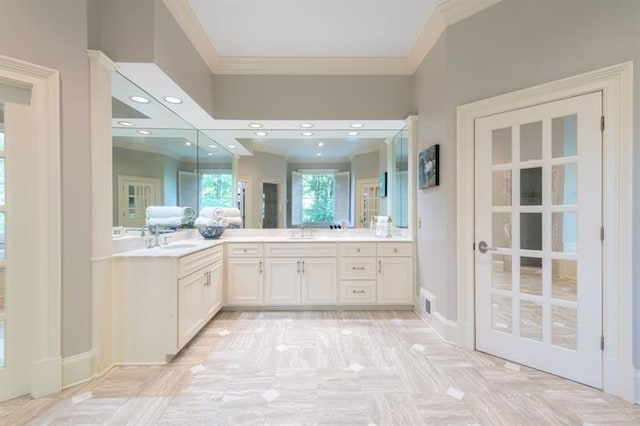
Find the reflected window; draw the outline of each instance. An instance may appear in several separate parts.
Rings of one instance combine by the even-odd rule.
[[[205,171],[200,174],[200,193],[201,207],[234,207],[234,200],[233,177],[231,173],[214,173]]]

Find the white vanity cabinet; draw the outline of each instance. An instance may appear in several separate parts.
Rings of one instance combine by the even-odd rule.
[[[223,300],[223,269],[222,250],[219,249],[214,262],[178,280],[178,343],[181,348],[222,308]],[[203,256],[209,256],[205,252]]]
[[[223,304],[223,249],[221,245],[180,256],[146,255],[117,257],[115,264],[115,284],[114,298],[116,330],[115,341],[115,362],[124,364],[135,363],[166,363],[185,346],[192,337],[220,310]]]
[[[413,303],[413,244],[409,242],[350,242],[340,244],[340,303],[347,305],[369,305],[373,304],[406,305]]]
[[[315,305],[336,304],[338,300],[337,293],[337,251],[335,243],[274,243],[265,245],[265,305]]]
[[[263,244],[257,243],[227,243],[227,280],[226,289],[227,293],[226,300],[228,306],[239,306],[260,305],[264,305],[264,273]]]
[[[413,248],[413,243],[388,243],[377,243],[377,271],[378,275],[377,282],[377,302],[380,304],[410,304],[414,303]]]
[[[339,284],[340,292],[340,304],[376,304],[376,281],[377,277],[376,266],[376,243],[359,243],[340,243],[340,280]]]

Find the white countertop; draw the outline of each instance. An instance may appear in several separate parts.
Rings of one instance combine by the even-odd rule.
[[[120,253],[114,254],[115,258],[152,258],[165,257],[178,258],[199,251],[226,243],[329,243],[368,242],[382,243],[397,242],[411,242],[409,238],[397,237],[382,239],[367,235],[359,235],[329,236],[323,235],[311,237],[267,236],[256,236],[224,236],[219,239],[208,240],[201,238],[184,239],[168,245],[152,248],[141,248]]]

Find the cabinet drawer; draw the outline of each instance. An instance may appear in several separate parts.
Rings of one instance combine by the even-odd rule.
[[[347,257],[368,256],[372,257],[376,256],[376,243],[341,243],[339,248],[340,256]]]
[[[201,269],[214,262],[222,259],[223,255],[221,246],[218,246],[181,257],[178,262],[178,278],[184,277],[200,269]]]
[[[397,256],[408,257],[413,256],[413,243],[377,243],[377,256],[383,256],[388,257]]]
[[[368,304],[376,302],[376,281],[340,281],[340,303],[345,304]]]
[[[376,279],[376,258],[359,258],[342,258],[340,261],[340,278],[350,280],[367,280]]]
[[[263,244],[255,243],[229,243],[227,246],[227,255],[230,257],[263,257]]]
[[[337,254],[337,248],[335,243],[275,243],[273,244],[265,244],[265,257],[335,257]]]

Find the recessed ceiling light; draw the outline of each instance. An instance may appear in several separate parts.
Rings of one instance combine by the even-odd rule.
[[[262,131],[255,132],[255,135],[261,137],[267,136],[268,134],[268,133],[263,131]]]
[[[228,145],[228,148],[233,149],[237,148],[236,147],[236,145]]]
[[[147,130],[137,130],[137,134],[138,133],[142,135],[151,135],[152,133],[151,131]]]
[[[347,135],[351,136],[355,136],[359,135],[359,132],[355,131],[349,131],[351,132],[347,132]]]
[[[262,128],[263,126],[262,124],[258,123],[249,123],[249,127],[254,128]]]
[[[318,142],[317,146],[320,147],[321,147],[325,144],[322,142]]]
[[[208,156],[213,156],[213,153],[209,152],[211,153],[208,153]]]
[[[130,127],[134,126],[134,123],[133,123],[126,121],[119,121],[118,124],[119,124],[126,127]]]
[[[313,134],[313,132],[302,132],[301,135],[304,136],[312,136]]]
[[[186,141],[185,146],[190,146],[193,144],[191,142],[187,142]]]
[[[319,156],[322,156],[322,153],[319,152],[315,155]]]
[[[214,148],[213,149],[217,148],[217,145],[211,145],[213,144],[207,146],[210,148]]]
[[[130,99],[136,102],[141,103],[149,103],[150,101],[149,99],[142,96],[137,96],[131,96]]]
[[[355,123],[351,124],[351,127],[354,128],[362,128],[363,126],[363,124],[361,123]]]
[[[169,96],[165,96],[163,99],[167,102],[169,103],[176,104],[181,104],[183,101],[180,99],[176,97]]]
[[[300,124],[300,127],[303,128],[312,128],[313,126],[313,124],[307,122],[305,123]]]

